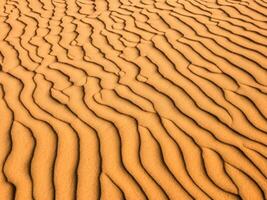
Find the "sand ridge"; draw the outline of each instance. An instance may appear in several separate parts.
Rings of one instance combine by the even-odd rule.
[[[146,200],[185,200],[190,199],[209,200],[263,200],[267,198],[267,4],[264,0],[0,0],[0,199],[34,200],[96,200]]]

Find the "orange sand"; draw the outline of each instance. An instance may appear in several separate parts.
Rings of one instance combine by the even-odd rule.
[[[209,200],[263,200],[267,198],[267,0],[262,0],[0,0],[0,7],[0,175],[0,200],[77,200],[146,200],[186,200],[190,199]]]

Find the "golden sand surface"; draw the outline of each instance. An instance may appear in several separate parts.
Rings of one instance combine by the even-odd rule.
[[[0,200],[139,200],[238,200],[263,200],[267,198],[267,0],[0,0]]]

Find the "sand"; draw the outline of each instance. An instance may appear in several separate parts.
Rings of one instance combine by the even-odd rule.
[[[187,200],[191,199],[206,200],[262,200],[267,199],[267,16],[267,0],[262,0],[0,0],[0,200],[98,200],[168,200]]]

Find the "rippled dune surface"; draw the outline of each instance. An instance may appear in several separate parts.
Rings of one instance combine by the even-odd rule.
[[[0,0],[0,200],[98,200],[168,200],[187,200],[191,199],[206,200],[263,200],[267,198],[267,0],[43,0]]]

